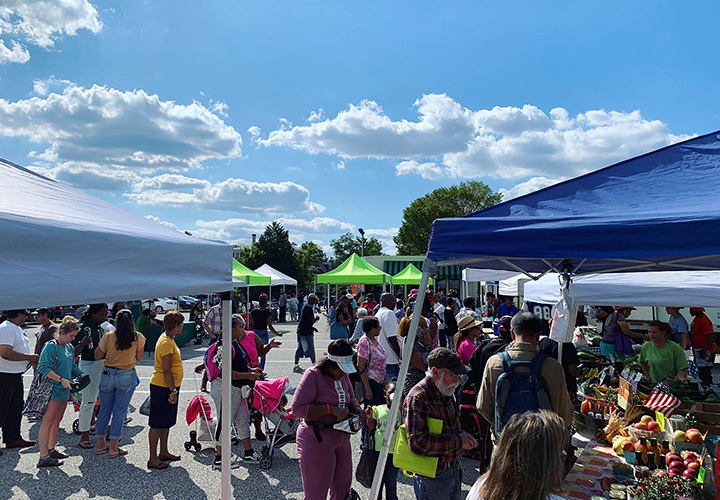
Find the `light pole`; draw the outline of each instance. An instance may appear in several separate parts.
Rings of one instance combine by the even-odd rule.
[[[358,229],[358,230],[361,235],[361,257],[365,258],[364,257],[364,253],[365,231],[361,228]]]

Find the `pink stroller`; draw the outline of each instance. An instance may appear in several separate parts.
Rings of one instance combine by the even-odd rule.
[[[275,449],[289,443],[295,442],[295,436],[298,423],[296,418],[289,412],[284,409],[288,402],[286,395],[292,393],[293,389],[286,377],[264,381],[260,380],[256,382],[252,394],[252,405],[262,419],[265,433],[268,439],[261,451],[260,468],[269,469],[272,465],[272,459]],[[272,431],[269,424],[273,425]]]

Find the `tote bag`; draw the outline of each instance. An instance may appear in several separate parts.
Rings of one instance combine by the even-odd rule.
[[[34,376],[22,414],[29,418],[42,418],[47,408],[52,394],[53,380],[43,376],[36,370]],[[52,371],[55,371],[58,361],[59,352],[60,348],[56,341],[51,341],[57,345],[56,351],[56,355]]]
[[[407,434],[405,425],[398,427],[398,436],[396,445],[393,456],[393,465],[402,470],[406,476],[412,477],[416,474],[431,478],[436,478],[438,462],[438,457],[427,457],[415,454],[410,450],[407,438]],[[430,430],[430,434],[439,435],[442,431],[443,421],[439,419],[428,418],[428,423]]]

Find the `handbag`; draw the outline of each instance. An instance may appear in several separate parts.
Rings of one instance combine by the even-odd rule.
[[[348,340],[348,331],[347,327],[338,321],[336,321],[331,325],[330,332],[330,339],[341,339]]]
[[[150,414],[150,396],[148,396],[142,404],[140,408],[139,409],[139,413],[145,416],[149,416]]]
[[[43,377],[36,369],[34,376],[22,414],[29,418],[42,418],[48,406],[52,393],[53,385],[53,381],[47,377]],[[56,341],[50,341],[56,343],[56,355],[52,371],[56,370],[59,356],[59,346]]]
[[[71,393],[78,393],[88,386],[91,381],[90,375],[83,373],[70,381],[71,387]]]
[[[374,440],[373,436],[374,432],[367,430],[363,440],[364,444],[362,453],[357,467],[355,476],[358,483],[359,483],[366,488],[371,488],[377,465],[377,452],[375,451]]]
[[[410,449],[407,438],[407,434],[405,425],[401,425],[398,429],[398,437],[393,456],[393,465],[402,470],[407,477],[412,477],[415,475],[420,475],[431,478],[435,478],[437,473],[438,461],[438,457],[427,457],[415,454]],[[442,430],[443,421],[438,419],[428,418],[428,422],[430,434],[437,435],[441,434]]]

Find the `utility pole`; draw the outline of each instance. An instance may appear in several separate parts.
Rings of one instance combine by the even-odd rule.
[[[358,230],[361,235],[361,257],[365,258],[364,257],[364,251],[365,235],[365,231],[361,228],[358,229]]]

